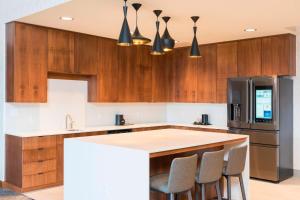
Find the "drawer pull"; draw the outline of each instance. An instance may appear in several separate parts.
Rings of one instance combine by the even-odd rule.
[[[37,174],[39,175],[43,175],[45,173],[41,172],[39,173]]]
[[[39,152],[40,151],[44,150],[44,148],[38,148]]]
[[[38,160],[39,163],[43,162],[43,160]]]

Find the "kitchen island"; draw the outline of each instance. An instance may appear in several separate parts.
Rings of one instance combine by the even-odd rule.
[[[65,174],[64,193],[64,199],[67,200],[87,199],[92,200],[96,199],[109,200],[123,199],[140,200],[145,200],[154,199],[154,195],[150,195],[149,184],[150,176],[170,167],[168,162],[170,156],[177,157],[196,153],[200,154],[206,151],[210,151],[217,148],[223,148],[227,150],[233,146],[244,144],[248,144],[248,137],[244,135],[218,133],[210,132],[188,130],[172,129],[157,130],[110,135],[65,139],[65,163],[64,170]],[[244,182],[247,192],[249,176],[249,159],[247,158],[244,174]],[[240,194],[239,187],[233,186],[233,198],[240,199]]]

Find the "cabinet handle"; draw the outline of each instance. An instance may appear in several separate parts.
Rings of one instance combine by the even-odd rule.
[[[44,161],[42,160],[38,160],[39,163],[42,163]]]
[[[37,174],[39,175],[43,175],[45,173],[41,172],[39,173]]]
[[[39,152],[40,151],[44,150],[44,148],[38,148]]]

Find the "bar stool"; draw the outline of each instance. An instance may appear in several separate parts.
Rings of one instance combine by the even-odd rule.
[[[172,200],[175,200],[175,195],[179,193],[186,192],[187,196],[188,196],[188,200],[192,200],[192,195],[191,191],[194,185],[194,178],[196,173],[198,156],[196,153],[195,155],[187,157],[179,158],[175,158],[172,162],[169,174],[163,174],[152,176],[150,180],[150,186],[152,190],[164,193]]]
[[[208,184],[215,184],[218,198],[218,200],[221,200],[220,182],[219,182],[222,176],[223,165],[224,155],[224,150],[220,150],[222,151],[209,152],[205,152],[202,157],[199,169],[196,176],[196,187],[199,186],[201,190],[202,198],[202,200],[206,200],[205,189],[205,185]],[[196,193],[196,197],[199,197],[196,199],[200,199],[200,195]],[[197,187],[196,190],[197,192]]]
[[[227,161],[225,161],[223,172],[223,176],[226,178],[227,182],[227,200],[231,200],[231,177],[238,177],[239,179],[242,195],[243,200],[246,200],[245,190],[243,182],[242,172],[244,171],[245,164],[247,152],[247,146],[242,146],[240,147],[236,147],[231,149],[229,152]]]

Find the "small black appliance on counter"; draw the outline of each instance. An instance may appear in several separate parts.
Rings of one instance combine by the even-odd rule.
[[[198,121],[194,122],[194,125],[212,125],[209,123],[209,119],[208,114],[202,114],[202,118],[201,121]]]
[[[115,119],[115,125],[120,126],[121,125],[125,125],[125,120],[123,115],[121,114],[116,114]]]

